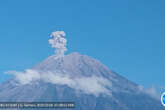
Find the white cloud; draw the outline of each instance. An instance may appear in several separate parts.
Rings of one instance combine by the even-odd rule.
[[[151,96],[151,97],[159,100],[160,99],[160,95],[157,91],[155,87],[153,86],[150,88],[145,88],[141,85],[138,86],[138,87],[140,91],[145,93]]]
[[[12,71],[4,72],[8,74],[13,74],[18,82],[21,84],[27,84],[35,80],[41,79],[40,78],[40,76],[38,72],[34,70],[29,69],[25,70],[25,72]]]
[[[83,92],[87,94],[92,94],[96,96],[98,96],[102,93],[107,95],[111,95],[111,91],[108,90],[107,87],[111,87],[112,86],[111,81],[110,83],[107,79],[100,77],[96,76],[86,77],[79,77],[71,78],[69,75],[65,74],[55,73],[49,72],[45,73],[41,73],[35,70],[27,69],[29,70],[25,70],[25,72],[9,71],[5,73],[13,74],[16,78],[19,83],[20,84],[24,85],[26,84],[30,84],[34,81],[41,80],[45,82],[48,82],[54,84],[62,85],[66,85],[71,88],[75,89],[75,90]]]
[[[67,41],[65,38],[65,34],[66,35],[64,31],[55,31],[57,32],[52,32],[51,37],[51,39],[49,39],[49,44],[51,44],[52,48],[56,48],[55,49],[56,58],[63,57],[65,52],[66,51],[67,51],[66,45]]]

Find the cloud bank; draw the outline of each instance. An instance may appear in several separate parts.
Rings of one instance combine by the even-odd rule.
[[[86,77],[72,78],[69,76],[65,74],[55,73],[49,72],[45,73],[41,73],[35,70],[27,69],[29,70],[25,70],[25,72],[11,71],[6,72],[6,73],[11,74],[13,74],[18,82],[18,83],[22,85],[29,84],[33,83],[34,81],[41,80],[45,82],[52,83],[52,84],[65,85],[78,91],[88,94],[92,94],[96,96],[98,96],[103,93],[103,94],[110,95],[111,95],[111,92],[106,88],[112,86],[111,81],[110,83],[107,79],[100,77],[94,76],[90,77]]]
[[[48,40],[49,42],[50,45],[51,43],[52,48],[55,48],[55,53],[57,58],[65,56],[64,55],[65,51],[67,51],[66,45],[67,41],[65,38],[65,34],[66,35],[64,31],[55,31],[57,32],[52,32],[50,36],[52,38]]]
[[[158,99],[160,99],[160,95],[157,91],[155,87],[153,86],[150,88],[145,88],[141,85],[138,86],[138,87],[140,91],[151,96],[152,98],[160,100]]]

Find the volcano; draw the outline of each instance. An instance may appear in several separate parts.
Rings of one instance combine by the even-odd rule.
[[[55,102],[59,101],[66,102],[75,102],[75,110],[165,110],[163,106],[161,105],[160,101],[145,92],[138,87],[140,86],[136,84],[123,77],[111,70],[99,61],[93,58],[86,55],[82,55],[75,52],[57,59],[55,55],[49,57],[29,70],[36,75],[32,75],[27,72],[22,72],[21,75],[17,75],[11,79],[0,85],[0,102]]]

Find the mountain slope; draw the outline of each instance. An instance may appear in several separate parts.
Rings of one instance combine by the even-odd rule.
[[[20,84],[19,78],[14,78],[6,82],[0,86],[0,102],[7,101],[19,101],[17,102],[24,101],[28,102],[35,101],[49,102],[56,101],[73,101],[77,104],[75,110],[101,110],[99,109],[106,110],[165,110],[159,101],[151,97],[151,96],[140,90],[138,85],[130,81],[114,72],[110,70],[100,62],[97,60],[92,58],[85,55],[81,55],[78,53],[73,53],[59,59],[56,59],[55,56],[51,56],[42,62],[32,68],[31,70],[35,70],[34,74],[38,74],[35,76],[33,76],[29,82],[25,84]],[[37,76],[41,76],[38,78]]]

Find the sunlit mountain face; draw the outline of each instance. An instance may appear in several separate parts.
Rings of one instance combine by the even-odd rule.
[[[130,81],[116,73],[112,71],[99,61],[93,58],[86,55],[82,55],[78,53],[71,53],[71,54],[63,56],[59,58],[56,58],[56,55],[51,56],[42,62],[30,69],[25,70],[24,72],[11,71],[9,72],[15,76],[6,82],[0,85],[0,102],[55,102],[59,101],[68,102],[75,102],[75,110],[165,110],[160,101],[143,91],[140,86]]]

